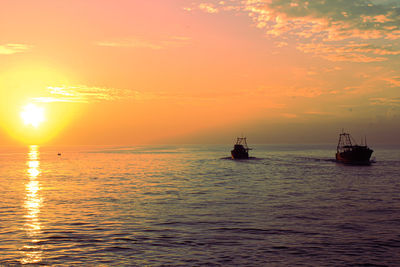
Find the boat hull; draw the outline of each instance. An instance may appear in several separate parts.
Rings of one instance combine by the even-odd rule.
[[[232,150],[231,153],[232,159],[248,159],[249,157],[248,152],[238,151]]]
[[[362,165],[368,165],[372,162],[370,162],[370,158],[373,152],[373,150],[369,149],[361,149],[357,150],[347,151],[341,152],[337,152],[336,155],[336,160],[343,163],[347,164]]]

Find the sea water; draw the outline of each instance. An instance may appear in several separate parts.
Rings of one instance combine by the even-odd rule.
[[[334,162],[335,144],[329,145],[258,145],[250,152],[254,159],[237,161],[229,159],[231,145],[99,147],[63,147],[59,148],[31,146],[22,149],[0,148],[0,265],[34,265],[65,266],[77,265],[116,266],[302,266],[345,266],[352,265],[400,266],[400,149],[391,147],[374,147],[375,162],[370,166],[348,166]]]

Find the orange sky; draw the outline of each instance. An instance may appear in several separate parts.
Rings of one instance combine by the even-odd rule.
[[[129,0],[103,1],[99,0],[37,1],[3,0],[0,11],[0,144],[28,143],[69,144],[106,144],[230,142],[243,133],[254,143],[319,142],[335,142],[338,133],[343,127],[357,137],[367,135],[372,141],[398,143],[400,132],[400,2],[388,0],[327,1],[283,0],[247,0],[212,1],[154,0],[149,1]],[[25,105],[33,104],[44,109],[46,120],[37,127],[25,124],[19,115]]]

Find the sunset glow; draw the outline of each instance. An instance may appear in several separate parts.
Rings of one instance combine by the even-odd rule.
[[[392,0],[328,1],[287,0],[225,1],[162,1],[120,1],[10,1],[6,0],[0,11],[2,34],[0,41],[0,114],[2,143],[43,141],[58,144],[113,144],[227,142],[243,133],[259,143],[294,142],[333,142],[339,130],[345,128],[357,135],[368,135],[371,141],[397,142],[400,131],[400,59],[400,3]],[[26,103],[31,103],[22,110],[24,126],[16,124],[15,118]]]
[[[0,9],[0,218],[0,266],[322,266],[400,266],[400,179],[400,0],[1,0]]]

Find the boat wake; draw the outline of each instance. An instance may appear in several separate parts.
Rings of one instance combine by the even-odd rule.
[[[324,162],[338,162],[335,159],[331,158],[321,158],[305,157],[299,157],[296,159],[307,161]]]
[[[242,161],[257,160],[261,160],[264,158],[250,157],[249,157],[245,159],[234,159],[231,157],[224,157],[219,159],[223,160],[227,160],[238,161]]]

